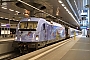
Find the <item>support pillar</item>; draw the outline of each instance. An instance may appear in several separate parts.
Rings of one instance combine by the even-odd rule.
[[[87,35],[89,35],[90,37],[90,0],[87,0],[88,10],[88,27],[89,29],[87,31]]]

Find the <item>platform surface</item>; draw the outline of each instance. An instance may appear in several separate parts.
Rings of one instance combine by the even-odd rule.
[[[9,41],[13,41],[15,39],[13,38],[2,38],[4,39],[0,39],[0,42]]]
[[[65,55],[66,56],[63,56],[61,60],[90,60],[90,38],[84,37],[83,37],[78,41],[77,42]]]
[[[72,41],[69,43],[68,43],[61,47],[43,56],[37,59],[38,60],[90,60],[90,38],[85,37],[81,36],[77,37],[75,41],[72,37]]]

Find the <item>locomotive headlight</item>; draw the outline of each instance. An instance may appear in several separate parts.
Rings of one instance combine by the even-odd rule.
[[[15,37],[15,40],[17,40],[17,37]]]
[[[21,42],[21,38],[20,36],[20,40]]]
[[[36,36],[36,40],[39,40],[39,36],[37,34]]]

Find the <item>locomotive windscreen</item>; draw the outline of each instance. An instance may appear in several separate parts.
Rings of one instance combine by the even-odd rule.
[[[37,23],[39,22],[33,21],[23,21],[25,22],[20,22],[19,27],[20,31],[21,30],[23,29],[24,30],[36,30],[37,27]]]

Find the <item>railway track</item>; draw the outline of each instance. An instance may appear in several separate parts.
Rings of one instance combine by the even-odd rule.
[[[31,53],[36,50],[32,50],[26,53],[24,53],[22,54],[16,51],[10,52],[12,53],[3,54],[0,58],[0,60],[10,60],[18,57],[24,55],[28,53]],[[54,44],[63,42],[65,40],[60,40],[62,41],[55,42],[51,44],[47,45],[47,47]],[[42,49],[41,47],[40,49]],[[46,48],[46,47],[45,46],[45,48]],[[39,49],[38,48],[38,50],[39,50]],[[5,55],[6,55],[6,56],[5,57]]]
[[[13,51],[14,52],[5,53],[0,55],[0,60],[9,60],[20,56],[22,55],[18,53]]]
[[[12,59],[13,60],[34,60],[42,56],[42,55],[46,54],[55,49],[61,46],[62,46],[67,43],[71,41],[71,39],[67,40],[65,40],[54,44],[43,48],[32,52],[22,56]]]

